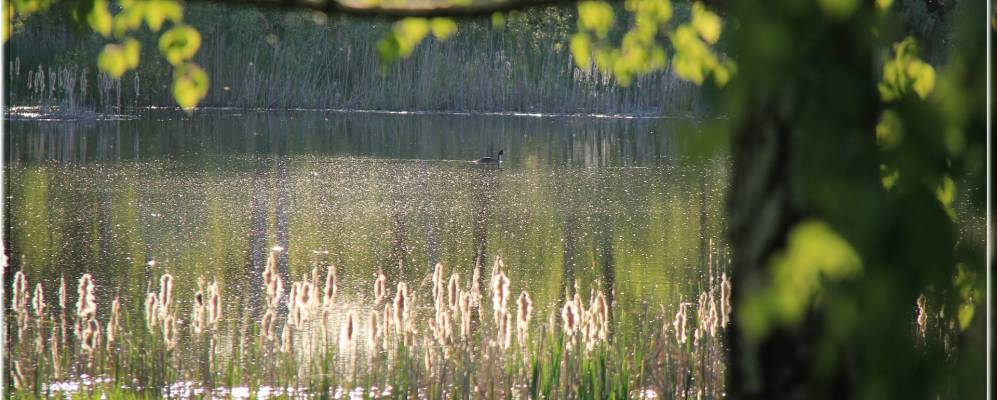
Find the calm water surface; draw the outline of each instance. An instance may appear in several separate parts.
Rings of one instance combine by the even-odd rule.
[[[476,261],[489,266],[496,255],[505,258],[514,293],[528,289],[542,315],[576,287],[584,293],[597,286],[609,293],[615,309],[634,310],[688,300],[702,289],[710,268],[721,261],[723,191],[729,174],[726,155],[688,157],[687,144],[702,128],[693,120],[499,116],[389,115],[372,113],[203,111],[190,116],[170,111],[146,111],[134,120],[86,122],[7,121],[5,230],[13,267],[24,270],[30,283],[41,281],[54,299],[60,273],[71,283],[85,271],[94,274],[99,304],[121,294],[124,307],[136,313],[147,290],[164,271],[175,275],[178,301],[187,305],[201,274],[222,283],[227,317],[235,317],[260,301],[260,275],[271,247],[285,247],[277,263],[286,281],[296,280],[316,265],[335,264],[339,270],[342,300],[357,307],[371,300],[374,275],[381,268],[392,283],[405,279],[421,294],[430,291],[429,276],[437,261],[468,278]],[[501,168],[476,165],[467,161],[505,149]]]

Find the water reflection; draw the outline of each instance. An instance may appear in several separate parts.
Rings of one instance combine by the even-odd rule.
[[[101,303],[120,293],[123,299],[139,299],[165,270],[176,276],[178,293],[193,293],[197,275],[215,276],[226,289],[230,317],[261,303],[261,275],[270,247],[282,246],[277,268],[288,283],[316,265],[330,263],[339,266],[342,297],[367,300],[375,272],[382,268],[391,283],[406,279],[423,292],[432,266],[439,262],[469,278],[475,263],[486,265],[498,254],[505,258],[515,293],[528,287],[541,314],[559,303],[563,294],[601,286],[610,303],[632,308],[649,301],[672,304],[701,286],[709,239],[721,235],[720,207],[728,169],[724,157],[691,163],[676,150],[683,135],[696,133],[696,121],[612,119],[350,114],[319,112],[202,112],[191,115],[151,110],[135,120],[84,124],[11,121],[6,139],[7,239],[15,269],[23,268],[31,281],[53,282],[61,274],[73,279],[85,271],[95,274]],[[465,161],[493,153],[505,148],[502,168],[473,165]],[[125,301],[125,308],[135,311],[142,305]]]

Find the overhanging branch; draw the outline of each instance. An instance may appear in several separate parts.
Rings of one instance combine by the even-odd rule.
[[[403,4],[397,7],[381,5],[365,6],[346,4],[332,0],[315,1],[301,0],[187,0],[188,3],[212,3],[233,4],[267,8],[299,9],[319,11],[329,14],[344,14],[361,17],[385,17],[392,18],[415,17],[434,17],[467,18],[489,16],[496,12],[504,12],[546,6],[559,3],[570,4],[577,3],[577,0],[517,0],[487,1],[468,4],[449,4],[445,2],[423,5],[406,6]]]

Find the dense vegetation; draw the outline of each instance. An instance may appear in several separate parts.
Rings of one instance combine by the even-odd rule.
[[[378,42],[392,27],[390,20],[360,19],[296,11],[276,12],[243,7],[198,4],[187,7],[186,21],[201,30],[201,49],[194,58],[207,72],[212,82],[202,105],[262,108],[337,108],[399,110],[576,113],[612,113],[681,115],[706,112],[694,85],[677,79],[667,71],[641,76],[624,88],[611,74],[575,67],[568,47],[576,14],[573,7],[534,8],[502,19],[500,28],[488,19],[459,21],[456,33],[445,41],[429,38],[408,57],[382,67],[377,48]],[[6,45],[11,72],[5,76],[8,104],[20,105],[51,104],[88,109],[112,106],[171,106],[174,102],[170,86],[171,72],[164,60],[156,57],[155,36],[149,33],[139,34],[144,62],[117,81],[99,75],[93,61],[103,41],[79,32],[64,13],[52,12],[31,17]],[[39,66],[55,85],[30,84],[29,73],[37,80]]]

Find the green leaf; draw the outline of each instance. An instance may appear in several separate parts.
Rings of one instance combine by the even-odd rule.
[[[457,32],[457,24],[452,19],[446,18],[434,18],[430,21],[432,34],[439,40],[445,40],[455,33]]]
[[[899,146],[903,140],[903,127],[902,122],[896,112],[892,110],[886,110],[881,117],[879,122],[876,127],[876,134],[877,144],[884,150],[892,150]]]
[[[201,43],[201,36],[197,30],[189,26],[183,26],[175,27],[162,34],[159,41],[159,49],[168,62],[174,65],[178,65],[185,61],[190,60],[197,52]]]
[[[912,37],[908,37],[902,41],[894,44],[894,58],[884,62],[882,73],[882,80],[878,86],[881,98],[887,102],[899,100],[912,92],[922,99],[927,98],[934,89],[936,82],[936,73],[932,66],[917,57],[917,43]]]
[[[714,44],[718,41],[721,33],[721,20],[716,14],[706,10],[705,6],[700,2],[695,2],[692,8],[692,17],[691,24],[698,33],[707,43]]]
[[[818,220],[805,220],[793,227],[789,233],[785,250],[774,254],[769,262],[770,282],[745,299],[736,314],[742,323],[749,338],[762,338],[773,326],[793,326],[798,324],[813,300],[822,289],[824,280],[840,281],[858,274],[862,271],[862,262],[854,248],[825,222]]]
[[[588,68],[591,62],[591,45],[589,37],[586,33],[579,32],[572,36],[570,44],[570,49],[576,64],[581,68]]]
[[[112,17],[108,9],[108,5],[106,0],[94,0],[92,8],[86,13],[86,20],[91,29],[105,37],[111,36]]]
[[[172,88],[174,97],[179,105],[185,110],[189,111],[194,107],[206,96],[209,86],[209,79],[207,73],[196,64],[188,62],[178,65],[174,71],[173,84]]]
[[[158,32],[161,28],[163,23],[167,20],[173,21],[175,23],[181,23],[183,16],[183,8],[177,1],[171,0],[149,0],[144,3],[144,14],[146,22],[151,31]]]
[[[135,38],[126,38],[122,44],[107,44],[100,53],[97,60],[98,68],[106,73],[115,79],[119,78],[126,72],[137,67],[139,63],[141,45]]]
[[[614,14],[611,6],[605,2],[601,1],[583,1],[578,4],[579,18],[579,25],[582,29],[594,32],[598,38],[602,39],[607,37],[610,30],[614,23]]]
[[[852,15],[859,5],[859,0],[817,0],[824,13],[833,18],[840,19],[846,18]]]
[[[98,56],[97,61],[98,68],[112,77],[116,79],[121,77],[128,69],[128,59],[122,46],[115,44],[106,44]]]
[[[496,29],[502,29],[505,25],[505,19],[504,15],[500,12],[496,12],[491,15],[491,19],[492,27]]]
[[[139,41],[133,38],[127,38],[123,44],[123,52],[125,59],[126,65],[128,69],[133,69],[139,66],[141,45]]]
[[[423,18],[406,18],[395,23],[393,29],[399,45],[399,54],[403,57],[408,57],[414,49],[427,35],[430,31],[430,27],[428,21]]]

